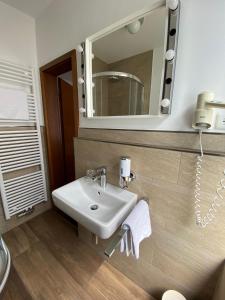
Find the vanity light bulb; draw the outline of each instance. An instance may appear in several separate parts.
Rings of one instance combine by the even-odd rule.
[[[79,44],[76,49],[79,53],[82,53],[84,49],[83,48],[80,44]]]
[[[92,52],[91,58],[94,59],[94,57],[95,57],[93,53]]]
[[[166,98],[164,98],[161,102],[161,106],[164,108],[171,106],[170,105],[170,100]]]
[[[93,81],[92,83],[92,88],[96,87],[95,86],[95,83]]]
[[[81,84],[85,83],[84,82],[84,79],[81,77],[78,78],[78,83]]]
[[[169,51],[168,49],[165,55],[166,60],[168,61],[172,61],[174,59],[175,55],[175,51],[171,49]]]
[[[167,0],[167,7],[172,10],[176,10],[178,8],[179,0]]]

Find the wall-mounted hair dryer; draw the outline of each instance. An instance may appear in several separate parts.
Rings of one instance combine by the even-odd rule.
[[[204,156],[202,142],[202,133],[203,129],[207,129],[212,127],[213,119],[213,108],[220,108],[225,109],[225,102],[217,101],[214,100],[214,93],[210,92],[204,92],[198,95],[197,104],[194,116],[192,127],[198,130],[199,134],[200,153],[197,157],[196,169],[195,184],[194,196],[195,198],[194,202],[195,206],[194,207],[196,219],[196,224],[202,228],[204,228],[213,221],[217,212],[219,208],[225,201],[222,191],[225,190],[225,169],[221,179],[217,185],[216,190],[216,196],[212,200],[207,212],[203,215],[201,212],[201,203],[202,199],[201,190],[201,184],[202,166],[204,162]]]
[[[225,103],[223,102],[214,100],[215,95],[211,92],[202,92],[202,93],[198,95],[197,104],[194,116],[192,127],[196,129],[207,129],[211,127],[212,126],[213,118],[213,108],[220,108],[225,109]]]

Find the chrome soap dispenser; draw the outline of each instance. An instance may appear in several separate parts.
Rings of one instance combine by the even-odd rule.
[[[119,183],[120,187],[124,189],[124,188],[128,188],[128,183],[134,180],[135,179],[135,175],[134,174],[131,170],[131,161],[130,157],[121,157],[120,160],[120,178]]]

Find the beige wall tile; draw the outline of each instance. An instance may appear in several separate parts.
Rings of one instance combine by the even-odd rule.
[[[85,139],[103,141],[126,144],[130,144],[147,146],[159,148],[173,149],[182,151],[183,150],[199,150],[199,138],[198,133],[171,132],[149,131],[122,130],[91,129],[81,128],[79,130],[79,137]],[[216,134],[204,133],[202,141],[204,150],[208,152],[216,153],[225,154],[225,134]]]
[[[93,163],[93,167],[104,165],[106,165],[109,171],[114,173],[119,174],[119,162],[121,156],[127,156],[131,157],[132,163],[132,168],[135,172],[137,176],[141,176],[150,178],[165,179],[169,182],[177,182],[178,178],[179,167],[180,161],[180,153],[172,151],[167,151],[165,156],[165,151],[156,149],[145,148],[132,146],[122,145],[101,142],[87,141],[79,140],[75,145],[76,157],[79,157],[79,160],[86,160]]]
[[[225,178],[224,174],[225,166],[225,157],[219,157],[207,155],[204,155],[201,166],[201,171],[202,177],[201,183],[202,189],[206,192],[212,192],[217,184],[221,178]],[[197,155],[190,154],[186,153],[182,153],[181,165],[179,175],[179,184],[185,186],[189,186],[187,187],[193,188],[195,181],[196,175],[195,177],[196,171]]]
[[[115,62],[109,65],[109,70],[118,71],[129,73],[138,77],[144,85],[144,104],[142,108],[142,114],[149,114],[150,93],[151,85],[152,65],[153,51],[148,51],[131,57]],[[127,89],[124,88],[124,83],[121,82],[121,84],[111,85],[109,97],[110,115],[123,115],[123,114],[127,115],[129,110],[129,103],[124,102],[129,99],[129,94],[128,96],[130,82],[126,82],[128,83]],[[125,105],[124,109],[121,108]]]

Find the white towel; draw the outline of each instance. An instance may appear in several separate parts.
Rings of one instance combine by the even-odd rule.
[[[0,87],[0,119],[19,120],[29,120],[29,114],[28,109],[26,92],[22,90],[17,89],[13,89],[2,87]]]
[[[139,247],[142,240],[150,236],[152,232],[150,218],[149,209],[148,205],[145,200],[140,200],[126,219],[123,223],[122,228],[129,229],[121,241],[120,247],[120,251],[122,252],[126,251],[127,256],[131,255],[130,254],[130,253],[138,259],[139,257]]]

